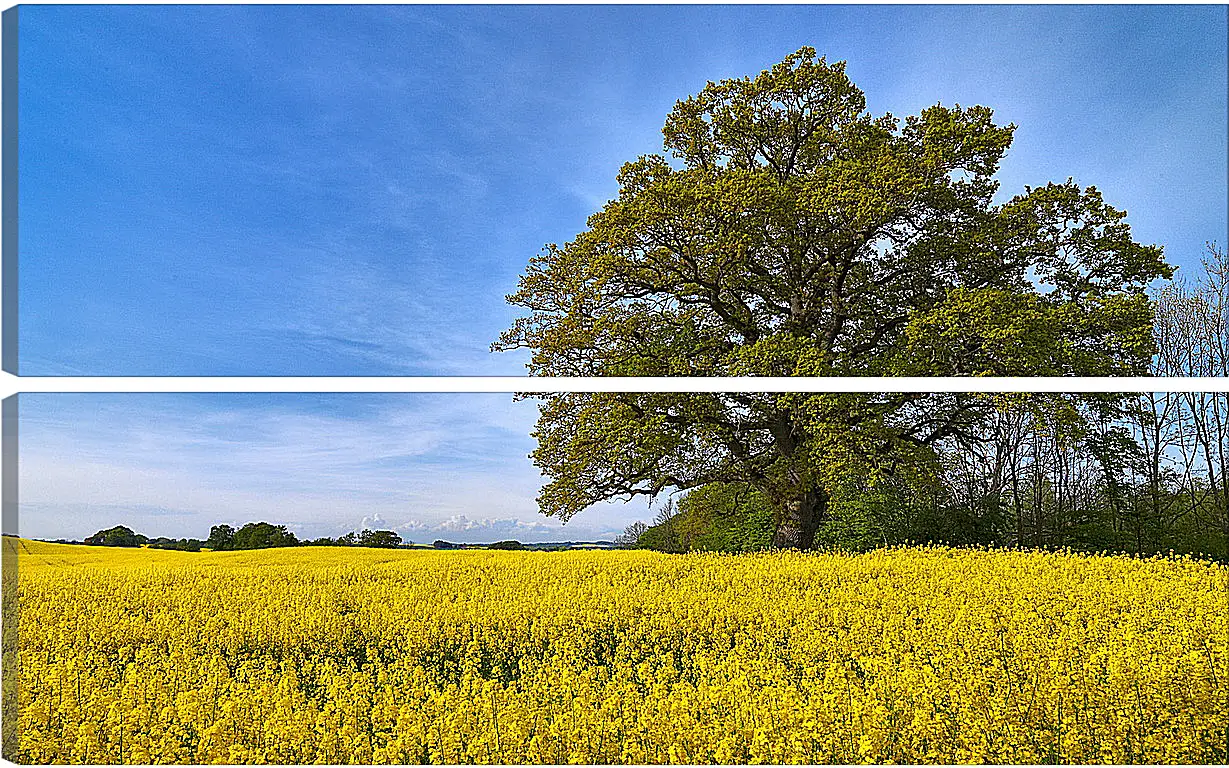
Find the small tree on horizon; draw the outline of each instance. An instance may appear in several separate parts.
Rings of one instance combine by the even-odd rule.
[[[101,530],[83,541],[87,545],[118,547],[137,547],[148,542],[148,538],[135,532],[126,526],[119,525],[112,528]]]
[[[365,529],[359,534],[358,541],[358,546],[377,548],[395,548],[401,545],[402,539],[400,535],[393,531],[387,530],[372,531]]]
[[[246,524],[234,533],[234,549],[245,550],[294,546],[298,544],[297,537],[283,525],[274,525],[263,521]]]
[[[521,542],[517,540],[502,540],[487,545],[487,549],[500,550],[525,550],[526,546]]]
[[[206,548],[216,551],[225,551],[234,549],[235,543],[235,530],[232,526],[224,524],[211,526],[209,537],[205,543]]]

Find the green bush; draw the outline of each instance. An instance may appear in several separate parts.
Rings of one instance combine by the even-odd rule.
[[[659,514],[655,524],[641,533],[637,541],[637,547],[667,552],[701,551],[742,552],[763,550],[771,547],[774,531],[774,514],[771,504],[758,492],[744,484],[714,483],[694,489],[682,497],[675,509],[667,505]]]

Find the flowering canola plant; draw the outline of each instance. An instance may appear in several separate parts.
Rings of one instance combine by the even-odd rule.
[[[1225,763],[1229,725],[1229,567],[1191,559],[918,548],[887,549],[859,555],[793,553],[664,555],[642,551],[592,552],[423,551],[321,548],[192,553],[69,546],[22,541],[19,566],[18,760],[34,763],[708,763],[1010,762]]]

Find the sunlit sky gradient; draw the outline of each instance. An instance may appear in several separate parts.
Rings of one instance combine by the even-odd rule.
[[[513,403],[509,394],[278,395],[20,394],[19,489],[19,533],[27,537],[80,539],[103,528],[122,523],[150,536],[206,538],[212,523],[239,525],[259,519],[287,525],[302,538],[339,535],[362,528],[395,529],[407,540],[491,541],[514,538],[525,542],[610,539],[633,520],[652,517],[644,502],[604,504],[586,511],[565,526],[536,512],[539,477],[526,456],[535,446],[529,433],[537,412],[533,402]]]
[[[722,77],[752,75],[805,44],[847,65],[873,113],[913,114],[934,103],[984,104],[1020,127],[999,176],[1004,198],[1053,179],[1097,185],[1110,203],[1128,210],[1139,241],[1164,244],[1169,261],[1191,272],[1207,239],[1226,242],[1226,10],[1224,6],[535,6],[25,6],[20,9],[20,358],[22,374],[225,375],[520,374],[523,356],[488,353],[488,345],[516,314],[502,299],[543,243],[569,241],[615,189],[619,164],[661,148],[660,126],[675,101]],[[527,459],[534,408],[507,396],[376,397],[349,408],[330,398],[22,397],[22,533],[77,537],[145,510],[150,534],[201,535],[200,520],[250,515],[339,531],[377,513],[386,521],[432,527],[460,517],[551,525],[532,510],[539,477]],[[630,513],[622,506],[577,517],[572,526],[620,527]],[[414,452],[421,424],[433,424],[433,449]],[[228,496],[215,490],[233,476],[244,484]]]

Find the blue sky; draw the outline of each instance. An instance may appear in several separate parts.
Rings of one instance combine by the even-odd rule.
[[[1164,244],[1170,262],[1193,272],[1206,240],[1226,241],[1226,8],[1222,6],[999,6],[539,6],[533,7],[415,6],[23,6],[20,11],[20,366],[24,375],[479,375],[523,373],[522,355],[488,353],[489,344],[516,314],[502,300],[543,243],[568,241],[613,193],[620,163],[661,149],[661,125],[674,102],[723,77],[753,75],[804,44],[841,61],[875,113],[914,114],[933,103],[985,104],[1019,127],[1000,174],[1003,197],[1070,175],[1128,211],[1139,241]],[[347,530],[375,514],[395,525],[439,527],[459,518],[554,526],[532,510],[539,477],[527,459],[534,408],[504,396],[407,396],[390,398],[63,396],[22,396],[22,531],[31,536],[83,535],[126,514],[153,533],[200,535],[200,521],[223,519],[218,508],[301,525],[307,534]],[[643,509],[617,506],[587,513],[569,526],[569,539],[621,526]],[[434,425],[432,449],[414,452],[424,425]],[[242,478],[243,490],[224,491],[231,475]]]
[[[337,536],[360,528],[395,529],[407,540],[491,541],[514,538],[523,541],[595,540],[612,538],[633,520],[652,517],[644,502],[599,504],[564,525],[535,511],[540,478],[526,455],[535,447],[529,433],[537,412],[533,402],[513,403],[508,394],[284,395],[20,394],[19,491],[19,533],[26,537],[80,539],[104,527],[123,523],[149,536],[206,537],[212,523],[241,524],[261,520],[287,525],[301,537]]]
[[[1226,11],[1224,6],[651,7],[293,6],[33,6],[20,9],[20,353],[22,374],[224,375],[520,374],[523,356],[488,353],[488,345],[515,315],[502,299],[543,243],[569,241],[615,189],[620,163],[661,149],[660,126],[675,101],[700,90],[708,79],[754,74],[806,43],[847,65],[874,113],[914,114],[934,102],[988,105],[1019,129],[1001,174],[1003,195],[1069,176],[1101,188],[1110,202],[1129,211],[1138,240],[1163,243],[1173,264],[1193,266],[1206,240],[1226,240]]]

